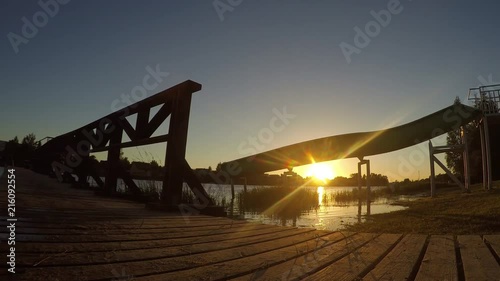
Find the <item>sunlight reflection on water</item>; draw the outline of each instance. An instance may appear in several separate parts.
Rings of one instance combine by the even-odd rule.
[[[318,207],[315,209],[301,212],[300,216],[294,219],[284,220],[275,215],[268,216],[255,212],[244,212],[240,214],[236,201],[232,212],[238,217],[249,221],[275,225],[281,225],[313,228],[333,231],[341,229],[346,225],[364,221],[367,215],[366,210],[367,209],[366,202],[362,202],[361,209],[361,215],[358,215],[358,203],[354,202],[339,204],[333,202],[323,203],[323,198],[328,197],[332,194],[344,191],[350,191],[358,187],[311,187],[305,187],[317,192],[318,198]],[[411,201],[417,198],[413,196],[403,196],[397,196],[378,198],[372,201],[370,205],[370,214],[379,214],[406,209],[407,207],[392,204],[397,201]],[[223,198],[227,203],[231,202],[231,185],[203,184],[208,193],[213,197],[219,200]],[[235,185],[235,195],[243,191],[243,185]],[[248,185],[247,190],[251,190],[257,188],[263,188],[263,186],[258,186]],[[124,184],[120,179],[118,182],[118,189],[124,189]],[[154,182],[159,192],[161,189],[161,182]],[[139,186],[143,186],[143,181],[139,180],[134,180]],[[372,191],[382,188],[383,187],[371,187]]]
[[[342,204],[337,204],[330,202],[326,204],[323,201],[324,195],[329,196],[340,191],[350,191],[356,187],[317,187],[306,187],[317,190],[318,196],[318,205],[317,209],[308,211],[303,211],[299,217],[295,219],[291,219],[284,221],[276,216],[272,217],[266,216],[259,213],[251,212],[245,212],[243,217],[248,220],[267,224],[303,227],[310,227],[322,230],[329,230],[333,231],[341,229],[346,225],[364,221],[367,215],[366,210],[367,209],[366,202],[362,202],[360,215],[358,215],[358,202],[353,202]],[[375,214],[386,213],[394,211],[403,210],[408,207],[392,204],[397,201],[410,201],[415,199],[415,197],[407,196],[394,196],[387,198],[378,198],[372,201],[370,205],[370,213]],[[373,191],[382,187],[372,187]]]

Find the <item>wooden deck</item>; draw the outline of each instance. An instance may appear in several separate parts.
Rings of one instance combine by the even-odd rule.
[[[16,275],[6,273],[7,236],[5,211],[2,211],[1,234],[2,271],[0,281],[14,276],[17,280],[281,280],[500,280],[500,235],[434,236],[415,234],[385,234],[332,232],[309,229],[265,225],[205,216],[186,217],[147,210],[140,204],[122,200],[94,196],[91,191],[72,188],[47,177],[17,168],[16,209]],[[7,197],[3,181],[0,194],[3,207]]]

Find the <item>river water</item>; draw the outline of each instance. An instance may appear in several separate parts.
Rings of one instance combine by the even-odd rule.
[[[328,230],[333,231],[341,229],[346,225],[364,221],[369,215],[392,212],[405,209],[406,207],[393,204],[397,201],[407,201],[414,200],[416,197],[406,196],[397,196],[378,198],[371,201],[369,214],[366,202],[362,202],[360,206],[358,202],[351,202],[339,204],[332,202],[324,203],[321,199],[325,194],[328,198],[332,194],[344,191],[350,191],[358,187],[329,187],[327,186],[320,188],[313,186],[305,187],[318,194],[318,207],[311,210],[305,210],[301,211],[299,216],[292,219],[284,219],[274,214],[266,215],[260,212],[251,212],[243,210],[239,210],[236,201],[233,205],[232,212],[233,217],[240,219],[244,219],[253,222],[258,222],[266,224],[302,227],[310,227],[322,230]],[[231,215],[230,201],[231,202],[231,185],[207,184],[203,184],[207,193],[220,202],[223,198],[228,206],[226,210]],[[140,188],[154,184],[159,193],[163,184],[158,181],[150,181],[134,180]],[[245,189],[243,185],[234,185],[235,198]],[[119,178],[118,183],[118,190],[123,192],[125,185]],[[249,191],[255,188],[263,188],[263,186],[258,186],[248,185],[247,190]],[[96,185],[95,182],[90,181],[90,185]],[[382,187],[371,187],[375,190]],[[186,184],[183,189],[189,189]]]

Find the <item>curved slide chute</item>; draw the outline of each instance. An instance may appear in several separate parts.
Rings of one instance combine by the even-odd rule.
[[[471,107],[460,104],[454,104],[422,118],[403,125],[383,130],[345,134],[321,138],[298,143],[250,156],[223,163],[221,168],[226,171],[232,171],[240,176],[256,174],[310,164],[314,162],[321,162],[339,159],[368,156],[386,153],[415,145],[456,129],[475,120],[479,119],[482,115],[481,111]]]

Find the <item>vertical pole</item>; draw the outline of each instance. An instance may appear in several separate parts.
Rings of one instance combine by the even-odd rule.
[[[231,200],[233,201],[235,198],[234,183],[233,179],[231,177],[230,181],[231,187]]]
[[[172,113],[170,118],[169,131],[169,140],[167,141],[167,145],[165,165],[167,170],[164,176],[163,184],[162,197],[163,203],[167,205],[177,205],[181,203],[182,186],[184,179],[184,165],[186,151],[189,117],[192,93],[186,91],[186,89],[181,89],[173,99],[172,106]]]
[[[487,120],[487,116],[484,116],[483,120],[484,120],[485,149],[486,153],[487,165],[487,177],[486,186],[487,190],[491,190],[492,175],[491,174],[491,157],[490,142],[489,129]]]
[[[247,178],[245,177],[243,177],[244,181],[244,193],[247,193]]]
[[[146,136],[146,131],[149,120],[150,111],[150,107],[137,113],[136,126],[136,130],[137,138],[140,139],[145,137],[149,137],[150,136]]]
[[[435,178],[434,159],[434,150],[432,144],[432,143],[429,139],[429,148],[430,166],[430,177],[431,193],[431,197],[435,197]]]
[[[234,183],[233,178],[230,179],[231,191],[231,197],[230,212],[230,216],[233,217],[234,207],[235,192],[234,191]]]
[[[481,150],[482,160],[482,174],[483,178],[482,183],[484,189],[487,189],[487,167],[485,139],[485,134],[483,126],[484,126],[484,122],[481,122],[480,127],[479,125],[480,131]]]
[[[359,162],[358,165],[358,197],[359,195],[358,204],[358,216],[361,216],[361,210],[362,206],[361,193],[361,162]]]
[[[107,173],[105,179],[105,193],[110,194],[115,193],[117,186],[118,170],[117,166],[120,165],[120,152],[121,148],[113,147],[108,150],[107,163],[108,167],[107,168]],[[123,131],[123,129],[117,126],[115,130],[112,134],[110,141],[110,145],[117,144],[121,143]]]
[[[466,127],[462,125],[461,130],[461,134],[463,149],[464,172],[464,191],[469,193],[470,189],[470,173],[469,158],[469,154],[467,138],[467,134]]]
[[[371,205],[371,199],[370,192],[371,194],[370,177],[370,161],[368,160],[366,160],[366,164],[367,174],[366,178],[367,194],[367,215],[370,215],[371,212],[370,207],[371,209],[370,203]]]

